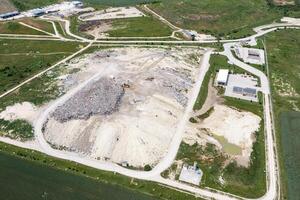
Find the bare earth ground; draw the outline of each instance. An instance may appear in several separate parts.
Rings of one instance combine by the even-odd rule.
[[[213,85],[210,79],[207,98],[200,110],[195,112],[192,117],[198,122],[196,123],[190,123],[186,130],[184,141],[186,143],[192,145],[196,142],[201,145],[206,145],[207,142],[214,144],[223,152],[227,154],[232,158],[236,160],[239,165],[245,166],[249,166],[253,143],[255,140],[254,133],[259,130],[261,118],[249,112],[245,112],[234,109],[224,105],[222,97],[218,95],[218,91]],[[198,117],[208,112],[211,109],[213,109],[209,116],[203,119]]]
[[[0,14],[3,14],[9,12],[16,11],[16,9],[12,3],[11,4],[10,0],[1,0],[0,3]]]
[[[192,87],[199,70],[199,63],[190,60],[191,54],[196,54],[200,60],[204,50],[192,48],[177,48],[167,49],[145,48],[117,48],[103,50],[73,59],[67,67],[69,71],[74,68],[75,73],[63,75],[56,79],[63,91],[67,92],[76,87],[97,73],[101,72],[99,79],[84,88],[50,114],[48,120],[45,124],[44,133],[45,138],[54,147],[69,151],[77,152],[81,155],[101,160],[107,160],[118,163],[126,163],[131,166],[141,168],[147,164],[154,165],[164,156],[183,113]],[[39,114],[48,105],[38,108],[29,103],[22,103],[9,107],[1,113],[0,117],[10,120],[19,118],[27,120],[33,124]]]

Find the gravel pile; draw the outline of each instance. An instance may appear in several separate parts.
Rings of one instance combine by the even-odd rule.
[[[91,116],[99,114],[100,115],[109,115],[118,110],[121,100],[125,92],[121,84],[118,84],[114,79],[108,78],[103,78],[91,84],[90,84],[84,88],[72,97],[62,105],[57,107],[55,111],[52,113],[52,117],[56,120],[62,123],[73,119],[81,119],[88,120]]]

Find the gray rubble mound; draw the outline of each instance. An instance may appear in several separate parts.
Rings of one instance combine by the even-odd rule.
[[[55,111],[52,113],[52,117],[56,120],[62,123],[73,119],[81,119],[86,120],[95,115],[109,115],[113,113],[118,110],[121,100],[125,92],[121,84],[116,82],[114,79],[105,77],[98,80],[98,81],[91,83],[78,92],[72,97],[68,100],[62,105],[57,107]]]

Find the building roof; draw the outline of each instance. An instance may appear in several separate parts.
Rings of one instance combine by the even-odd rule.
[[[228,69],[220,69],[218,74],[217,77],[217,82],[226,83],[228,79],[229,71]]]
[[[17,15],[20,13],[17,11],[12,11],[14,12],[5,13],[0,15],[0,18],[3,18]]]
[[[233,92],[236,93],[240,93],[240,94],[242,93],[248,95],[256,95],[257,91],[256,89],[252,88],[247,88],[249,87],[244,88],[236,86],[233,87]]]

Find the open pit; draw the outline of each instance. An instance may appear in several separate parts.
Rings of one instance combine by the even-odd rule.
[[[190,94],[199,73],[200,64],[191,58],[197,56],[199,61],[204,51],[197,48],[176,48],[172,49],[146,48],[127,48],[110,48],[101,50],[73,59],[66,67],[70,69],[77,69],[75,73],[57,78],[68,95],[68,91],[76,91],[72,96],[59,104],[48,117],[44,125],[43,132],[45,139],[55,148],[75,152],[83,156],[99,160],[115,162],[142,169],[147,164],[154,166],[164,157],[167,151],[188,103]],[[81,89],[81,85],[95,75],[98,76]]]

